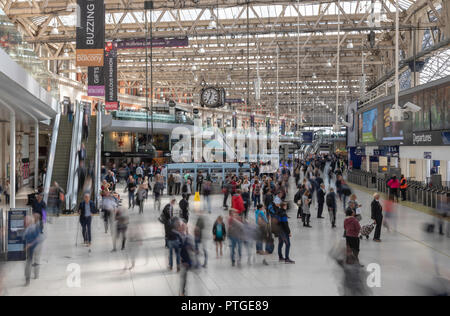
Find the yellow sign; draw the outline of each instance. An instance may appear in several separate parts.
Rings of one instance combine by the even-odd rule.
[[[196,202],[200,202],[200,196],[199,192],[196,192],[195,194],[194,201]]]

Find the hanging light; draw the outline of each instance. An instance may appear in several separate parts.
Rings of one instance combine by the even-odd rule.
[[[317,79],[317,77],[316,73],[313,73],[313,74],[312,78],[315,79]]]
[[[347,46],[348,49],[353,49],[354,47],[353,43],[351,42],[353,41],[349,41],[348,45]]]
[[[327,63],[327,67],[331,68],[332,66],[331,60],[329,59]]]
[[[201,54],[205,54],[206,52],[204,48],[202,47],[201,47],[198,52]]]
[[[215,20],[211,20],[209,24],[209,27],[212,28],[216,28],[217,26],[217,24]]]
[[[195,65],[192,66],[192,71],[196,71],[197,70],[197,66]]]

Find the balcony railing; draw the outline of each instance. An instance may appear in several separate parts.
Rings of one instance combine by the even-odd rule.
[[[57,82],[52,74],[48,70],[44,61],[41,61],[34,51],[33,45],[24,41],[22,36],[13,23],[9,19],[0,8],[0,49],[3,49],[12,59],[29,73],[40,85],[44,89],[52,95],[55,99],[59,100],[59,88]]]

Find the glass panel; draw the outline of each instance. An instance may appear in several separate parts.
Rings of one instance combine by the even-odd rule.
[[[446,128],[450,128],[450,86],[445,87],[447,88],[442,88],[445,89],[444,104],[446,115]]]
[[[419,112],[414,113],[414,119],[413,130],[416,131],[421,131],[423,128],[423,111],[419,111]],[[415,95],[413,99],[414,100],[413,103],[423,108],[423,97],[422,93],[419,93]]]
[[[59,100],[59,88],[58,83],[53,74],[49,72],[45,64],[45,62],[41,61],[34,51],[34,46],[23,41],[21,34],[17,31],[16,27],[0,8],[0,49],[3,49],[11,58],[28,72],[40,85],[43,89],[52,94],[53,97]]]
[[[425,90],[424,94],[424,98],[423,117],[423,125],[424,123],[423,129],[426,130],[430,130],[430,117],[431,109],[430,111],[431,103],[431,91],[429,90]]]

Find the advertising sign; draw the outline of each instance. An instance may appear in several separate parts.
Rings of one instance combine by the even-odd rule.
[[[403,128],[404,122],[394,122],[391,120],[390,111],[392,109],[391,105],[386,105],[385,109],[384,110],[384,135],[383,140],[386,141],[402,141],[404,138],[404,133]]]
[[[312,144],[313,142],[313,132],[302,132],[302,137],[304,145],[305,144]]]
[[[28,214],[29,209],[11,209],[8,213],[8,236],[7,253],[7,257],[8,261],[20,261],[26,259],[26,254],[25,250],[26,244],[24,237],[25,227],[25,219]]]
[[[378,109],[376,108],[374,109],[373,109],[363,113],[362,124],[363,122],[362,129],[362,142],[367,143],[373,143],[377,141],[377,129]]]
[[[105,96],[105,82],[104,67],[100,67],[96,66],[98,67],[88,67],[88,96],[92,96],[101,97]]]
[[[347,128],[347,136],[348,134],[347,142],[347,146],[352,147],[356,147],[357,141],[357,133],[358,131],[357,126],[358,122],[357,109],[358,102],[352,102],[347,108],[347,122],[351,124],[351,126]]]
[[[104,69],[105,75],[105,108],[107,111],[118,110],[117,79],[117,50],[113,47],[112,49],[105,52],[105,65]]]
[[[81,67],[104,66],[104,52],[105,30],[105,11],[104,0],[77,0],[78,9],[79,25],[77,25],[76,34],[76,66]]]
[[[189,46],[189,40],[187,36],[182,38],[153,38],[152,40],[143,38],[137,39],[128,39],[117,42],[117,49],[136,49],[148,47],[159,48],[183,47]]]

